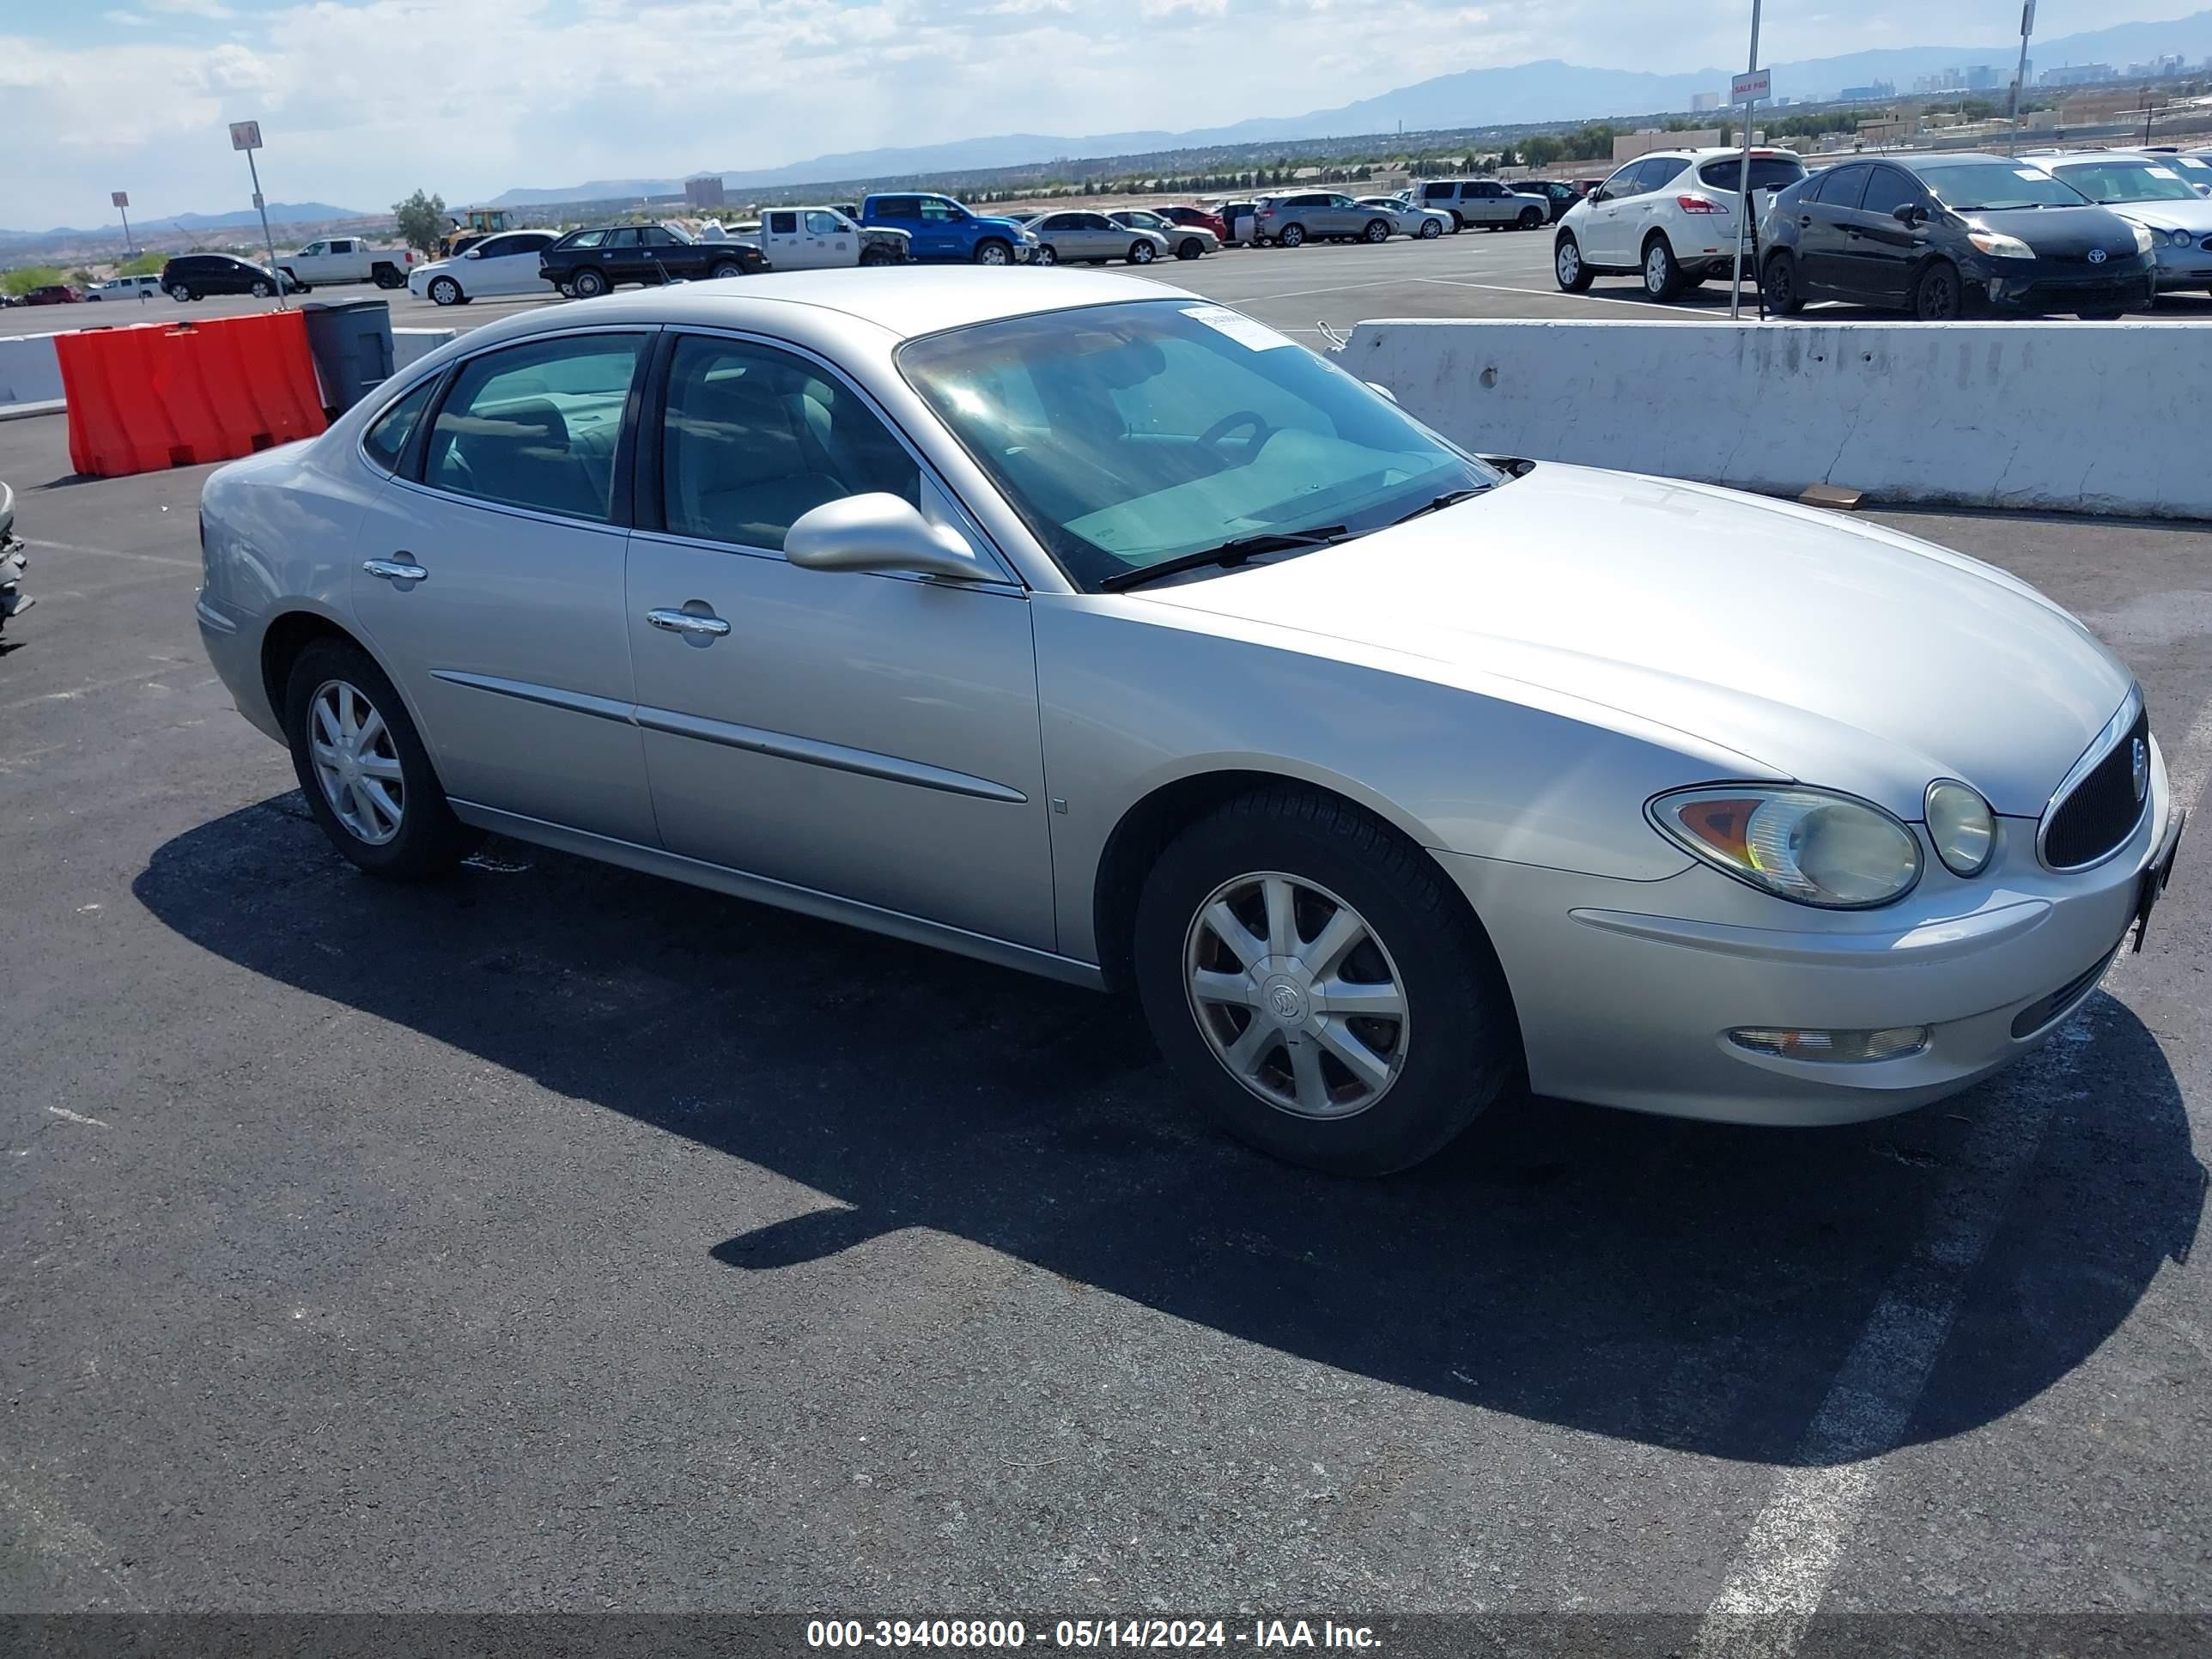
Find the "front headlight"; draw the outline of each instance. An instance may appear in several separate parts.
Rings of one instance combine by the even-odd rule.
[[[2032,248],[2021,240],[1978,224],[1970,224],[1968,233],[1969,241],[1983,252],[1996,258],[2031,259],[2036,257]]]
[[[1952,780],[1938,780],[1929,786],[1925,799],[1925,817],[1929,837],[1942,864],[1954,873],[1965,878],[1978,875],[1987,866],[1994,847],[1995,817],[1984,799],[1969,786]]]
[[[1645,811],[1655,827],[1689,853],[1738,879],[1784,899],[1823,908],[1860,908],[1887,904],[1905,895],[1917,881],[1923,866],[1919,842],[1900,821],[1879,807],[1850,797],[1813,788],[1769,785],[1722,785],[1675,792],[1654,798]]]
[[[2154,239],[2148,228],[2139,223],[2130,222],[2130,228],[2133,232],[2138,254],[2151,254],[2154,246]]]
[[[2186,229],[2176,228],[2167,233],[2171,245],[2177,248],[2187,248],[2191,246],[2194,239],[2191,232]]]

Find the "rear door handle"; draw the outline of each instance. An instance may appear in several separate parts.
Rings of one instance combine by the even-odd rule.
[[[731,631],[730,622],[711,615],[704,615],[681,609],[657,608],[647,612],[647,619],[653,627],[680,635],[712,639],[727,635]]]
[[[427,580],[429,572],[413,560],[410,555],[402,550],[390,559],[373,558],[364,561],[362,568],[366,574],[390,581],[411,583]]]

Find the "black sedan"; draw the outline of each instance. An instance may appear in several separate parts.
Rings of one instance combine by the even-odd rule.
[[[624,283],[659,284],[674,281],[719,278],[756,273],[769,268],[761,250],[749,244],[733,241],[701,242],[668,225],[632,225],[587,228],[568,234],[540,253],[539,273],[563,293],[589,299]]]
[[[1768,312],[1787,316],[1811,300],[1835,300],[1908,312],[1924,320],[1945,320],[1986,312],[2026,314],[2071,313],[2087,319],[2111,319],[2153,304],[2155,258],[2149,234],[2032,162],[1987,155],[1947,154],[1849,161],[1809,176],[1776,196],[1761,227],[1761,283]]]
[[[1515,184],[1514,188],[1521,193],[1545,195],[1549,201],[1549,221],[1555,223],[1577,202],[1582,199],[1585,192],[1571,183],[1522,179]]]

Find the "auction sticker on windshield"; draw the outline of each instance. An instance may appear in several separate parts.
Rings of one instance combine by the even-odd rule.
[[[1182,313],[1255,350],[1267,350],[1291,345],[1295,343],[1266,325],[1226,308],[1217,306],[1197,306],[1184,308]]]

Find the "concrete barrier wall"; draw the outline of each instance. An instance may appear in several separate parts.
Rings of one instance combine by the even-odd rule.
[[[2212,325],[2148,322],[1779,323],[1384,319],[1359,323],[1335,361],[1361,379],[1386,386],[1409,411],[1455,441],[1486,453],[1581,463],[1792,495],[1817,482],[1856,489],[1879,501],[2212,519],[2212,468],[2204,459],[2201,365],[2212,348]]]
[[[64,396],[52,334],[0,338],[0,410],[14,405],[56,403]]]
[[[392,331],[395,374],[455,337],[459,331],[453,329],[407,329],[395,328]]]

